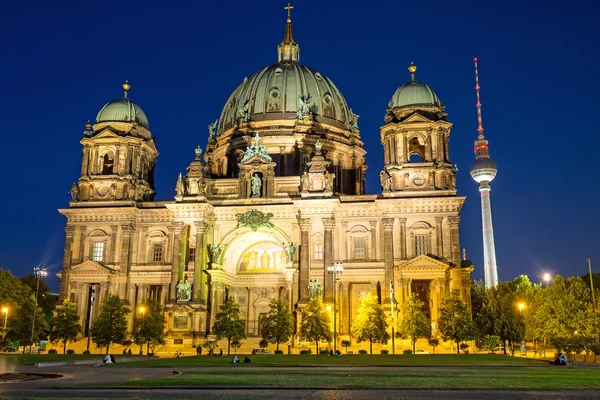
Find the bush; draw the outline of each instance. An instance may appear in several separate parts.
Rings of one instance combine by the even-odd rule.
[[[264,349],[268,347],[269,343],[269,341],[265,339],[261,339],[259,342],[259,347],[262,349]]]
[[[283,350],[276,350],[275,349],[274,354],[284,354]]]
[[[463,350],[464,354],[468,354],[469,344],[465,343],[461,343],[459,346],[460,350]]]
[[[309,349],[302,349],[304,350],[300,350],[300,354],[303,355],[307,355],[312,354],[312,351]]]
[[[53,348],[48,350],[48,354],[57,354],[57,350]]]
[[[381,350],[381,354],[389,354],[389,350],[387,350],[383,349],[385,350]]]
[[[368,354],[368,351],[363,349],[362,349],[357,353],[362,354]]]
[[[84,350],[82,354],[90,354],[90,351],[89,350],[85,350],[85,352]]]
[[[66,353],[69,354],[75,354],[75,350],[71,349],[68,349]]]
[[[403,351],[404,356],[405,355],[409,355],[413,354],[412,351],[413,350],[407,349]]]
[[[589,350],[594,354],[596,355],[600,355],[600,345],[595,343],[589,346]]]
[[[330,351],[326,349],[320,349],[319,352],[319,354],[326,355],[330,353]]]

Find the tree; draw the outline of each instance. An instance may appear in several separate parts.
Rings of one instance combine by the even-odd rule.
[[[429,346],[432,347],[433,354],[435,354],[435,349],[440,343],[438,338],[429,338],[428,341]]]
[[[237,339],[233,339],[230,346],[234,348],[235,354],[237,354],[237,350],[242,346],[242,342]]]
[[[319,341],[322,340],[331,341],[332,336],[330,328],[330,322],[328,314],[324,309],[321,297],[317,296],[310,300],[310,301],[302,310],[302,319],[300,329],[300,336],[303,340],[314,341],[316,342],[316,354],[319,354]]]
[[[372,347],[373,343],[387,344],[390,336],[387,332],[388,324],[382,308],[378,301],[378,297],[368,293],[362,300],[352,327],[352,333],[358,343],[368,340],[370,345],[370,354],[372,354]]]
[[[38,306],[42,309],[45,316],[47,322],[48,322],[47,326],[51,326],[51,321],[53,317],[53,312],[56,308],[57,298],[50,294],[50,289],[44,281],[45,280],[39,279]],[[30,288],[32,292],[35,296],[37,284],[37,278],[31,274],[21,277],[19,280],[24,284]]]
[[[456,344],[457,354],[460,354],[460,342],[474,338],[475,328],[469,312],[466,306],[459,297],[459,290],[454,290],[443,302],[440,312],[440,316],[438,320],[438,328],[444,340],[453,340]]]
[[[63,342],[63,354],[66,354],[67,343],[70,341],[75,341],[81,330],[81,326],[79,322],[80,318],[75,304],[66,299],[63,303],[61,308],[57,309],[56,314],[52,320],[50,339],[52,343]]]
[[[495,335],[488,335],[490,334],[483,336],[483,347],[489,350],[490,354],[494,354],[496,346],[499,344],[500,338],[499,336]]]
[[[98,347],[102,347],[106,346],[106,354],[108,354],[110,344],[117,343],[121,343],[126,339],[127,329],[127,325],[126,314],[130,311],[124,307],[123,303],[118,296],[112,295],[108,295],[101,305],[98,316],[92,323],[91,332],[92,340]]]
[[[147,343],[147,354],[150,354],[150,344],[155,342],[154,346],[161,344],[164,344],[164,328],[166,321],[162,307],[156,300],[148,300],[142,307],[144,308],[144,312],[134,321],[133,332],[134,343],[141,346],[143,343]]]
[[[245,325],[239,316],[239,307],[234,301],[233,297],[229,297],[225,303],[220,306],[220,312],[216,314],[215,323],[212,328],[212,329],[218,340],[226,338],[228,342],[228,355],[230,354],[231,344],[232,340],[246,339]]]
[[[398,323],[398,332],[401,338],[407,338],[411,340],[413,351],[413,355],[416,351],[416,341],[420,338],[427,338],[431,337],[431,322],[423,312],[422,310],[424,303],[421,301],[416,293],[412,293],[403,306],[402,318]]]
[[[352,341],[350,340],[342,340],[341,343],[342,346],[345,347],[346,351],[347,354],[348,352],[348,347],[352,345]]]
[[[265,339],[261,339],[259,342],[259,347],[264,350],[264,349],[268,347],[269,341]]]
[[[43,337],[45,337],[45,331],[47,324],[42,309],[38,307],[35,313],[35,320],[33,336],[32,342],[32,327],[34,315],[34,311],[36,308],[36,304],[33,293],[28,298],[24,299],[16,311],[9,315],[7,325],[7,337],[11,340],[19,340],[23,346],[23,353],[25,353],[25,347],[37,342]]]
[[[214,350],[218,345],[218,342],[215,340],[208,340],[203,343],[202,347],[207,349],[210,353],[210,350]]]
[[[8,270],[4,270],[0,268],[0,305],[8,309],[7,330],[2,332],[2,336],[4,340],[3,346],[8,346],[8,342],[16,340],[25,341],[24,344],[30,343],[31,325],[33,314],[32,291]],[[3,330],[3,323],[0,326]]]
[[[276,344],[276,350],[279,351],[279,344],[287,342],[293,333],[294,327],[294,322],[292,314],[290,313],[287,301],[281,298],[277,298],[272,300],[270,304],[270,310],[268,314],[264,316],[261,322],[261,335],[263,339],[273,344]]]

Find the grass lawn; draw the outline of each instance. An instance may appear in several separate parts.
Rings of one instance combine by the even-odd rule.
[[[350,371],[346,370],[268,370],[248,369],[243,364],[232,370],[185,371],[182,375],[159,379],[125,382],[109,386],[173,386],[192,386],[200,388],[204,386],[242,387],[248,386],[320,388],[406,388],[425,389],[476,388],[480,389],[509,388],[563,389],[572,388],[600,388],[600,370],[590,369],[545,368],[467,369],[411,368],[400,370],[377,371],[369,370]]]
[[[23,354],[2,354],[0,357],[0,365],[32,365],[36,363],[53,362],[68,362],[84,360],[95,360],[102,361],[106,355],[100,354]],[[115,355],[116,360],[118,361],[119,355]]]
[[[340,357],[330,357],[326,355],[250,355],[252,365],[243,365],[247,368],[254,366],[376,366],[421,366],[425,367],[448,366],[538,366],[549,365],[545,360],[523,358],[498,355],[454,355],[450,354],[430,355],[344,355]],[[179,358],[166,358],[125,364],[134,367],[170,367],[174,368],[181,367],[225,367],[240,368],[231,363],[232,356],[216,357],[204,356],[191,356]]]

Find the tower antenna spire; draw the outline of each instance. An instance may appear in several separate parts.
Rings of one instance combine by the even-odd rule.
[[[478,139],[484,139],[483,131],[484,131],[482,120],[482,113],[481,109],[482,105],[480,99],[480,89],[478,73],[478,59],[476,56],[474,59],[475,70],[475,74],[476,86],[475,86],[477,97],[477,101],[476,108],[477,106],[478,126]]]

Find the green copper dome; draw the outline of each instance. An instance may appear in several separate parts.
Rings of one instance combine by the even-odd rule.
[[[397,89],[389,103],[388,107],[392,109],[394,108],[410,106],[441,106],[441,102],[431,87],[424,83],[412,80],[411,80]]]
[[[124,98],[114,100],[104,105],[97,115],[96,119],[96,123],[107,122],[127,122],[131,123],[134,122],[143,127],[149,130],[149,122],[143,110],[136,104],[127,98]]]

